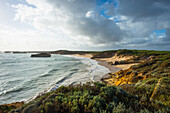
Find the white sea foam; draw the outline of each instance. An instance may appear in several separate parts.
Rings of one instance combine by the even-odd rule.
[[[102,66],[98,65],[97,61],[93,60],[89,58],[70,56],[55,55],[48,59],[39,58],[35,59],[30,58],[29,54],[16,55],[12,54],[1,54],[1,58],[0,62],[4,62],[5,61],[0,68],[5,71],[2,72],[0,76],[0,89],[2,93],[0,95],[0,104],[5,104],[13,102],[25,101],[28,102],[33,99],[42,94],[56,89],[57,88],[62,85],[66,85],[81,83],[85,83],[91,81],[95,81],[99,80],[102,76],[109,72],[109,69],[106,68]],[[14,81],[14,78],[19,81],[15,82],[8,82],[10,81]],[[11,61],[13,65],[7,65],[11,63]],[[9,84],[4,84],[7,83]],[[11,88],[14,87],[16,88]]]
[[[97,61],[95,60],[89,59],[91,58],[83,57],[79,57],[71,55],[66,55],[69,57],[73,57],[77,59],[81,60],[82,63],[89,65],[89,67],[87,67],[88,71],[88,74],[86,73],[83,74],[88,78],[90,78],[91,81],[95,81],[95,82],[100,80],[101,77],[110,72],[109,69],[103,66],[99,65]],[[80,78],[80,75],[78,75],[79,77],[77,78]],[[82,82],[80,81],[82,80],[78,81],[76,82]],[[81,81],[84,82],[84,80]],[[88,81],[87,79],[86,83]]]

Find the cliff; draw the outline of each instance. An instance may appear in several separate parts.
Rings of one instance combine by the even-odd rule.
[[[166,106],[169,106],[170,108],[170,99],[169,95],[170,90],[169,85],[170,87],[170,54],[166,53],[168,54],[156,54],[136,56],[136,57],[123,62],[132,62],[134,61],[141,62],[137,65],[135,65],[126,70],[122,70],[116,73],[111,73],[109,78],[102,79],[104,83],[105,83],[108,85],[113,85],[121,87],[126,91],[131,93],[131,94],[140,96],[142,98],[146,97],[150,100],[158,101],[162,103]],[[118,64],[117,64],[115,65],[120,65]]]

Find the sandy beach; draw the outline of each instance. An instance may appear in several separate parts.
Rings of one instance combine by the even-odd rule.
[[[92,58],[94,56],[90,54],[69,54],[77,57],[83,57]]]
[[[96,60],[97,61],[99,65],[103,66],[109,69],[111,73],[114,73],[118,71],[127,69],[134,65],[137,65],[138,63],[127,64],[115,65],[111,65],[110,62],[114,63],[116,61],[127,60],[133,58],[129,56],[130,57],[121,57],[116,55],[110,58],[96,58],[92,60]],[[82,54],[84,55],[80,54],[73,54],[73,56],[81,57],[85,57],[92,58],[93,56],[94,55],[88,54]]]
[[[107,68],[108,68],[111,73],[114,73],[122,69],[121,67],[115,67],[115,66],[108,63],[107,61],[97,60],[98,64]]]

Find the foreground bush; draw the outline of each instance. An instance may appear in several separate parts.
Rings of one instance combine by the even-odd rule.
[[[62,86],[60,87],[56,90],[52,92],[48,93],[36,98],[35,100],[14,111],[11,111],[11,113],[116,113],[135,112],[133,113],[140,112],[146,112],[144,111],[152,112],[157,109],[153,107],[148,107],[144,105],[140,102],[139,98],[128,93],[127,93],[121,89],[113,86],[105,86],[104,84],[96,83],[91,84],[89,83],[84,85],[70,86],[66,86],[68,87]],[[166,112],[168,112],[168,111],[167,107],[166,109],[162,109]]]

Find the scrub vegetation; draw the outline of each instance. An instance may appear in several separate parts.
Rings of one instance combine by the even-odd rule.
[[[131,59],[126,60],[117,62],[111,65],[119,65],[131,63],[138,63],[138,65],[134,65],[129,68],[130,69],[122,70],[116,73],[110,73],[110,76],[102,79],[103,83],[91,82],[84,84],[71,85],[67,86],[62,86],[55,90],[49,93],[43,94],[32,101],[28,103],[16,108],[15,106],[3,105],[0,106],[0,113],[8,113],[6,112],[15,113],[166,113],[170,112],[170,51],[158,51],[136,50],[112,50],[114,51],[94,52],[81,52],[81,54],[92,54],[94,59],[97,58],[109,58],[115,55],[122,57],[131,56]],[[71,54],[71,51],[58,51],[64,54]],[[74,52],[76,54],[80,52]]]

